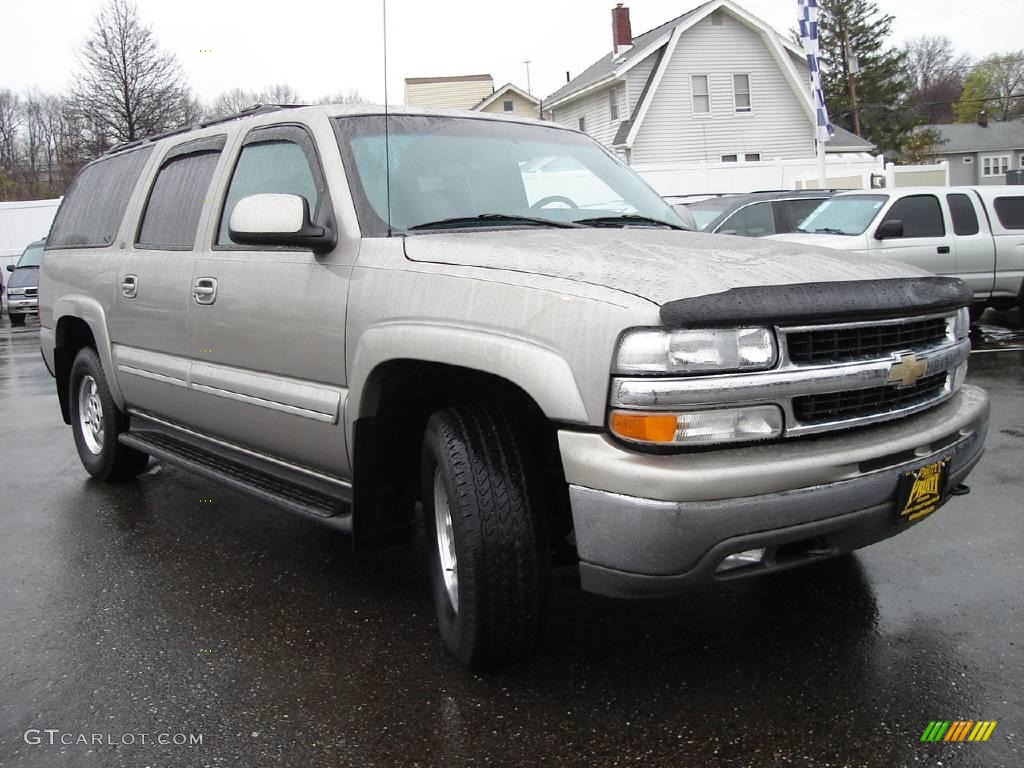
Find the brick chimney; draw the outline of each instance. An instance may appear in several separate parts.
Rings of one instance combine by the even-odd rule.
[[[989,121],[989,116],[985,110],[980,110],[977,116],[977,124],[982,127],[988,127]]]
[[[617,56],[629,50],[632,46],[632,37],[629,10],[628,7],[624,7],[622,3],[618,3],[612,10],[613,57]]]

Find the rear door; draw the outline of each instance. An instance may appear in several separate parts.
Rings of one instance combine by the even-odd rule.
[[[205,204],[222,155],[227,136],[219,135],[184,142],[171,147],[161,160],[137,218],[132,247],[122,262],[115,289],[111,329],[114,361],[121,390],[128,405],[174,421],[189,420],[188,382],[190,365],[189,322],[189,300],[192,276],[196,261],[195,244]]]
[[[995,245],[978,198],[975,194],[963,192],[949,192],[945,196],[955,237],[956,274],[971,286],[976,299],[982,300],[990,297],[992,290],[995,272]]]
[[[869,253],[913,265],[939,275],[954,276],[956,272],[956,259],[954,249],[954,240],[944,199],[939,194],[924,193],[909,195],[896,199],[877,221],[869,231]],[[874,235],[878,227],[890,220],[900,220],[903,224],[903,237],[876,240]]]
[[[235,204],[245,196],[264,193],[293,194],[306,198],[314,222],[336,227],[320,154],[309,127],[295,124],[254,128],[245,135],[217,197],[224,200],[208,227],[206,245],[196,267],[189,302],[191,317],[193,428],[242,447],[268,454],[295,464],[344,476],[348,466],[340,415],[345,395],[345,317],[350,273],[359,242],[344,239],[333,252],[319,256],[306,249],[241,245],[232,241],[228,227]],[[342,162],[329,125],[322,126],[330,140],[321,145],[332,163]]]

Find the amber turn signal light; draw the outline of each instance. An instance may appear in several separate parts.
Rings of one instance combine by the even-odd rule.
[[[621,438],[649,443],[672,443],[675,439],[677,428],[677,418],[675,414],[655,413],[628,413],[620,411],[613,411],[610,420],[610,426],[612,433]]]

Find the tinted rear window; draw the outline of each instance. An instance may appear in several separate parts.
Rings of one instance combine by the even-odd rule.
[[[115,238],[129,200],[151,150],[151,145],[127,153],[100,160],[86,167],[76,176],[57,213],[47,243],[46,249],[111,245]]]
[[[995,199],[994,205],[996,213],[1001,224],[1007,229],[1024,229],[1024,196],[1016,196],[1014,197],[999,197]]]
[[[176,156],[164,163],[155,179],[145,211],[137,242],[141,247],[176,249],[191,249],[194,243],[197,229],[204,202],[207,198],[211,181],[220,155],[219,151],[207,151]]]
[[[947,194],[947,200],[949,207],[955,234],[963,236],[978,234],[980,225],[973,205],[967,194]]]

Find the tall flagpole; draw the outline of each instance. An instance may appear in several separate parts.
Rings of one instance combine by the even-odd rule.
[[[799,32],[807,60],[810,76],[811,99],[813,106],[813,124],[820,188],[827,188],[827,177],[825,145],[834,130],[828,119],[827,110],[823,94],[819,64],[818,16],[817,0],[797,0],[799,12]]]

